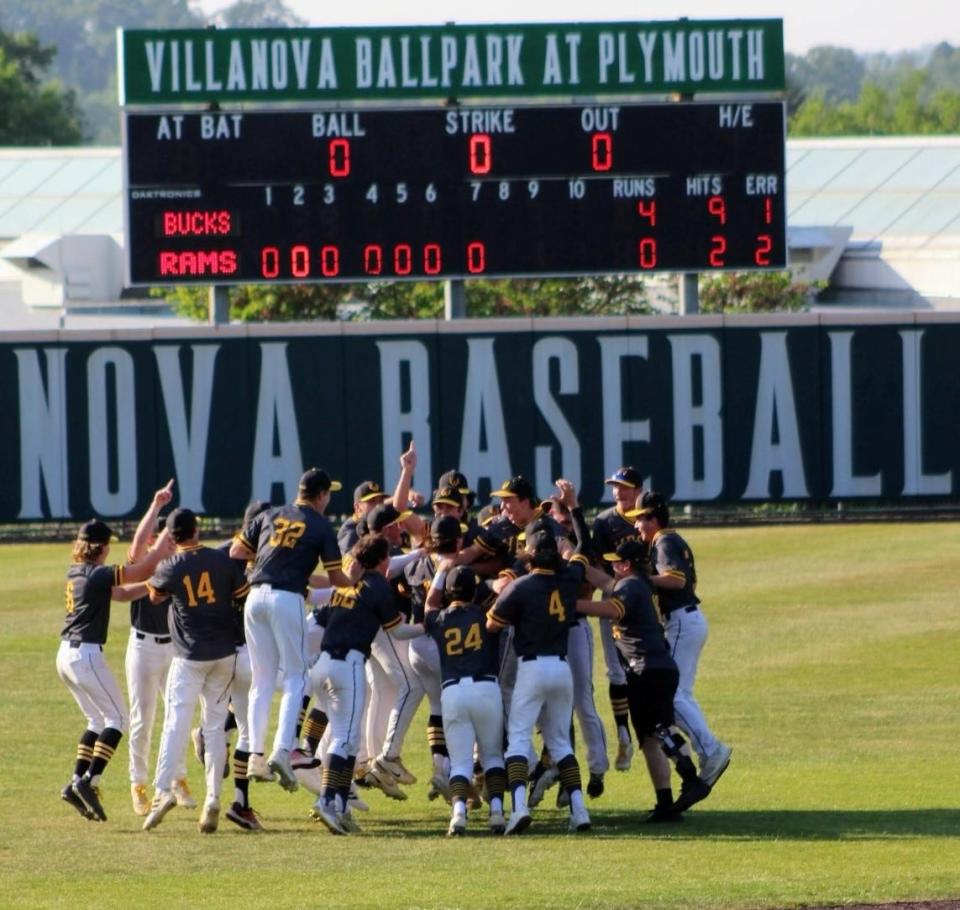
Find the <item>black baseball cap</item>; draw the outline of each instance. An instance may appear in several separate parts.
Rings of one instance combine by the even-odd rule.
[[[364,481],[354,490],[354,502],[366,502],[378,499],[385,499],[388,495],[375,481]]]
[[[243,527],[245,528],[261,513],[271,508],[271,504],[267,501],[261,500],[254,500],[246,507],[243,517]]]
[[[444,473],[438,480],[438,488],[455,487],[459,493],[465,495],[472,492],[466,477],[462,472],[453,469]]]
[[[634,468],[630,466],[624,466],[615,471],[610,477],[605,480],[605,484],[613,484],[620,485],[635,489],[641,489],[643,485],[643,479],[639,472]]]
[[[431,537],[437,541],[452,541],[463,535],[460,521],[453,515],[446,515],[435,518],[432,523],[430,529]]]
[[[626,561],[635,566],[642,566],[648,559],[648,546],[640,539],[625,539],[617,546],[613,552],[603,554],[604,560],[611,562]]]
[[[498,518],[500,514],[498,505],[490,504],[481,508],[477,516],[477,522],[482,527],[486,527]]]
[[[469,602],[474,598],[477,584],[476,577],[472,569],[466,566],[456,566],[448,571],[444,585],[444,591],[450,601]]]
[[[501,499],[515,497],[521,499],[526,499],[532,502],[537,499],[532,484],[524,476],[518,475],[502,483],[500,489],[493,491],[490,495]]]
[[[432,500],[432,504],[447,504],[459,507],[463,507],[463,496],[466,494],[457,487],[450,485],[444,485],[434,492]]]
[[[551,526],[543,521],[537,520],[528,525],[524,531],[525,545],[528,550],[534,553],[557,552],[558,548],[556,536]]]
[[[197,531],[197,517],[192,510],[180,507],[174,510],[167,516],[166,527],[175,542],[181,543],[192,538]]]
[[[635,509],[629,511],[624,513],[627,518],[632,519],[654,515],[664,515],[668,509],[668,504],[666,498],[663,494],[650,490],[642,493],[638,498]]]
[[[103,521],[96,519],[92,519],[82,524],[78,532],[78,540],[94,544],[103,544],[119,539],[114,536],[111,528]]]
[[[337,492],[343,487],[339,481],[332,480],[325,470],[313,467],[304,472],[300,479],[298,492],[301,497],[308,499],[313,499],[321,493],[326,491]]]
[[[367,514],[366,521],[368,532],[377,533],[389,526],[404,520],[412,515],[412,511],[398,511],[391,502],[387,502],[376,506]]]

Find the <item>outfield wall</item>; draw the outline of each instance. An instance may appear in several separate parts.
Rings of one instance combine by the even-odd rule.
[[[880,500],[894,504],[960,499],[960,314],[898,315],[473,320],[442,322],[282,324],[102,332],[0,333],[1,521],[134,517],[145,509],[155,489],[175,476],[180,503],[221,518],[240,514],[250,498],[290,500],[303,467],[320,465],[345,484],[330,511],[349,512],[352,487],[368,477],[393,485],[400,453],[412,435],[421,456],[414,485],[427,493],[438,473],[457,465],[483,494],[516,472],[528,475],[544,496],[560,474],[575,481],[585,505],[598,505],[607,494],[602,479],[622,463],[637,465],[653,485],[679,502],[726,504],[772,501]]]

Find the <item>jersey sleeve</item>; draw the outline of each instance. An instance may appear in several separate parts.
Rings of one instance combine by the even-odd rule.
[[[510,583],[501,593],[487,615],[498,629],[513,625],[517,615],[518,599],[515,594],[515,585]]]
[[[373,606],[374,612],[384,630],[388,631],[402,622],[404,618],[397,608],[393,592],[388,583],[377,587]]]
[[[148,590],[158,594],[168,595],[173,582],[172,566],[169,560],[163,560],[156,567],[153,575],[146,583]]]
[[[245,567],[239,560],[230,560],[233,564],[233,575],[232,579],[233,589],[233,597],[234,601],[241,601],[245,599],[250,589],[250,584],[246,574]]]
[[[689,561],[685,558],[679,539],[674,535],[664,535],[657,542],[655,550],[655,563],[657,574],[678,578],[686,582],[688,578]]]
[[[253,553],[257,552],[260,533],[267,513],[262,511],[249,524],[236,534],[234,539],[245,546],[249,550]]]
[[[336,537],[331,526],[328,525],[326,529],[321,542],[320,559],[325,570],[328,572],[332,570],[341,570],[343,563],[343,557]]]

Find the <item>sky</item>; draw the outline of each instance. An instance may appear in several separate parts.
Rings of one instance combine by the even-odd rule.
[[[312,26],[420,25],[527,22],[618,21],[672,20],[685,16],[692,19],[783,18],[785,51],[801,55],[814,46],[828,44],[851,48],[858,52],[913,50],[943,41],[960,46],[960,14],[956,0],[911,0],[891,4],[880,0],[796,0],[778,3],[771,0],[687,0],[682,4],[644,2],[640,0],[604,0],[593,5],[552,0],[470,0],[407,0],[403,3],[389,3],[384,0],[350,0],[334,3],[317,0],[285,0],[285,5]],[[198,5],[209,14],[230,5],[229,0],[200,0]]]

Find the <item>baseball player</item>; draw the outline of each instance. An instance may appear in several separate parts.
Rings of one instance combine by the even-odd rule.
[[[643,487],[643,478],[633,466],[624,466],[615,471],[604,483],[610,486],[615,505],[598,513],[594,521],[592,535],[596,552],[600,554],[613,552],[621,540],[636,539],[638,535],[633,522],[626,514],[634,508],[636,499]],[[618,737],[618,750],[614,768],[620,771],[629,770],[634,750],[629,731],[626,679],[613,638],[611,621],[606,618],[600,618],[600,635],[609,686],[609,695]],[[610,575],[612,569],[601,559],[598,565]]]
[[[152,605],[146,595],[130,602],[131,627],[125,655],[125,673],[130,710],[128,745],[132,803],[135,814],[145,816],[150,810],[150,800],[147,793],[148,763],[158,700],[164,690],[173,652],[166,609]],[[149,548],[155,540],[159,514],[172,501],[173,479],[155,493],[151,505],[139,523],[128,551],[127,561],[134,564]],[[196,802],[189,790],[185,761],[181,758],[172,789],[179,805],[185,808],[196,808]]]
[[[374,507],[381,504],[388,498],[389,494],[385,491],[374,481],[364,481],[354,491],[353,514],[341,524],[337,534],[337,539],[341,554],[346,555],[359,539],[358,522]]]
[[[573,681],[566,659],[570,627],[577,622],[576,601],[585,576],[586,557],[575,551],[568,564],[561,561],[556,537],[550,524],[539,520],[525,528],[525,549],[531,560],[531,573],[515,580],[499,596],[487,616],[486,624],[489,631],[513,627],[513,647],[518,659],[517,675],[508,713],[507,776],[512,798],[512,811],[505,831],[507,835],[521,834],[531,823],[526,792],[529,759],[533,754],[532,735],[539,716],[543,739],[558,768],[561,782],[570,797],[570,830],[578,832],[590,829],[590,818],[584,804],[579,765],[572,749],[569,730],[573,707]]]
[[[476,741],[485,779],[490,806],[489,827],[495,833],[503,833],[506,825],[503,813],[503,798],[507,781],[502,748],[503,724],[502,701],[496,678],[499,661],[498,634],[487,630],[484,607],[474,602],[477,578],[469,567],[454,567],[448,560],[449,570],[438,572],[432,585],[435,590],[442,586],[445,609],[439,610],[428,604],[423,625],[439,650],[442,680],[441,706],[443,727],[450,754],[450,788],[452,811],[447,836],[462,836],[467,830],[467,798],[474,762],[474,745]]]
[[[199,833],[210,834],[218,829],[223,767],[226,759],[225,724],[236,659],[235,617],[239,600],[250,590],[242,565],[221,550],[200,545],[197,517],[190,509],[178,508],[166,518],[166,527],[177,546],[176,553],[159,564],[147,585],[154,606],[171,601],[172,633],[176,655],[171,664],[167,682],[166,711],[157,766],[154,798],[142,829],[148,831],[156,827],[177,802],[172,790],[176,766],[187,746],[194,708],[199,700],[205,748],[206,797],[198,825]]]
[[[300,479],[296,502],[261,513],[234,538],[229,554],[233,559],[255,560],[250,579],[251,587],[244,613],[244,628],[251,660],[252,677],[249,711],[251,753],[248,762],[248,778],[269,782],[276,775],[282,787],[292,792],[298,785],[290,761],[306,680],[304,596],[311,575],[320,559],[332,584],[343,585],[350,583],[341,568],[341,556],[332,527],[323,514],[333,492],[342,486],[319,468],[309,468]],[[263,760],[270,706],[280,666],[284,671],[279,720],[269,761]]]
[[[391,635],[401,640],[423,634],[423,627],[405,624],[396,604],[394,593],[386,578],[390,562],[390,544],[382,534],[368,534],[357,543],[351,552],[352,558],[361,566],[362,574],[356,586],[334,590],[330,603],[316,610],[317,621],[324,629],[320,658],[310,671],[311,692],[321,701],[329,718],[329,741],[323,769],[324,791],[314,805],[312,815],[336,835],[359,831],[348,805],[349,793],[360,737],[360,728],[366,692],[364,664],[369,657],[373,639],[381,627]]]
[[[688,544],[677,532],[669,527],[669,509],[666,498],[654,491],[647,491],[638,496],[636,513],[632,513],[641,537],[648,547],[653,571],[649,579],[657,594],[659,608],[664,620],[666,635],[679,672],[679,680],[674,705],[677,722],[688,734],[699,758],[700,775],[711,788],[729,766],[732,749],[717,739],[711,731],[693,692],[699,658],[708,634],[707,620],[699,607],[700,601],[695,592],[697,579],[693,554]]]
[[[688,745],[674,723],[674,701],[679,675],[654,607],[652,590],[647,579],[648,552],[645,542],[638,540],[624,540],[604,558],[611,562],[617,580],[612,584],[601,576],[598,580],[611,595],[604,601],[578,600],[577,610],[586,615],[610,618],[614,623],[614,638],[627,678],[629,708],[635,731],[644,753],[656,793],[656,806],[646,818],[651,822],[676,820],[683,811],[708,796],[712,788],[697,774]],[[682,781],[681,791],[677,801],[673,802],[669,765],[664,762],[663,754],[674,763]]]
[[[76,701],[88,724],[79,741],[72,780],[61,791],[61,798],[84,817],[106,822],[107,817],[101,800],[100,779],[127,727],[127,716],[118,686],[103,656],[109,625],[111,600],[129,601],[145,592],[143,586],[123,587],[147,579],[168,547],[166,534],[162,534],[152,549],[138,562],[122,566],[105,564],[114,537],[109,526],[98,520],[90,520],[81,526],[73,546],[72,564],[67,573],[65,589],[65,620],[56,661],[58,675]]]

